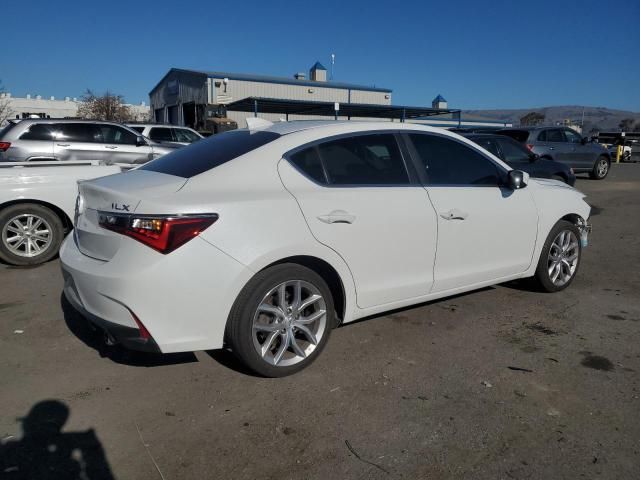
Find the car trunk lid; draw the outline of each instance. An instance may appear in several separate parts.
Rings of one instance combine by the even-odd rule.
[[[79,183],[79,196],[76,204],[75,225],[74,235],[79,249],[85,255],[101,260],[108,261],[116,254],[124,237],[118,233],[102,228],[99,224],[100,212],[122,214],[135,213],[141,201],[167,196],[180,190],[188,180],[184,178],[150,171],[138,170],[133,170],[128,172]]]

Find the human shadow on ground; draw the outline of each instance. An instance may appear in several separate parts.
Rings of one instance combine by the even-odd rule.
[[[94,429],[82,431],[62,432],[70,413],[68,406],[63,402],[56,400],[44,400],[35,404],[25,417],[21,418],[23,436],[17,440],[10,439],[0,444],[0,476],[7,480],[110,480],[114,479],[102,445]]]

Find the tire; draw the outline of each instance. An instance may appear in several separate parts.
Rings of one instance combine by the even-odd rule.
[[[551,230],[543,246],[538,263],[534,278],[536,286],[544,292],[557,292],[565,289],[572,283],[578,271],[581,259],[581,251],[580,232],[575,224],[561,219]]]
[[[600,180],[604,179],[608,175],[610,168],[611,161],[604,155],[598,156],[598,158],[591,172],[590,173],[590,177],[593,179]]]
[[[57,214],[48,208],[38,204],[24,203],[10,206],[0,211],[0,260],[15,266],[25,266],[41,264],[53,258],[57,253],[64,237],[64,226]],[[25,229],[31,225],[31,230]]]
[[[331,330],[336,324],[336,317],[333,300],[329,288],[323,278],[312,270],[297,264],[288,263],[274,266],[256,274],[243,289],[236,300],[230,313],[227,325],[227,340],[233,352],[245,366],[257,374],[267,377],[281,377],[293,374],[305,368],[313,362],[322,351],[328,340]],[[300,294],[297,303],[295,292],[299,285]],[[303,308],[299,311],[295,303],[302,304]],[[317,319],[311,322],[312,317]]]

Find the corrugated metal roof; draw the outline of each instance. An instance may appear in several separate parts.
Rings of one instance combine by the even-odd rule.
[[[158,86],[172,71],[194,73],[205,75],[211,78],[227,78],[235,80],[249,81],[265,83],[270,83],[308,86],[322,88],[332,88],[353,90],[370,91],[386,93],[392,93],[391,89],[373,87],[355,84],[331,81],[297,80],[293,78],[271,76],[215,71],[207,71],[186,69],[172,68],[154,88],[149,92],[152,93]]]

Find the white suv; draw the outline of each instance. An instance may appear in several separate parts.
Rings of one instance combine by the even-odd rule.
[[[283,376],[304,368],[318,356],[335,326],[378,313],[519,278],[532,276],[546,292],[565,289],[576,275],[587,237],[590,208],[580,192],[556,180],[530,179],[526,173],[516,171],[470,141],[441,129],[408,124],[335,122],[284,122],[256,130],[240,130],[222,133],[175,152],[132,171],[80,183],[74,235],[67,238],[61,250],[65,297],[112,340],[131,348],[167,352],[214,349],[228,345],[247,366],[264,376]]]
[[[127,124],[128,127],[155,142],[162,143],[173,143],[183,145],[188,145],[201,139],[204,137],[194,130],[190,128],[177,126],[157,124]]]

